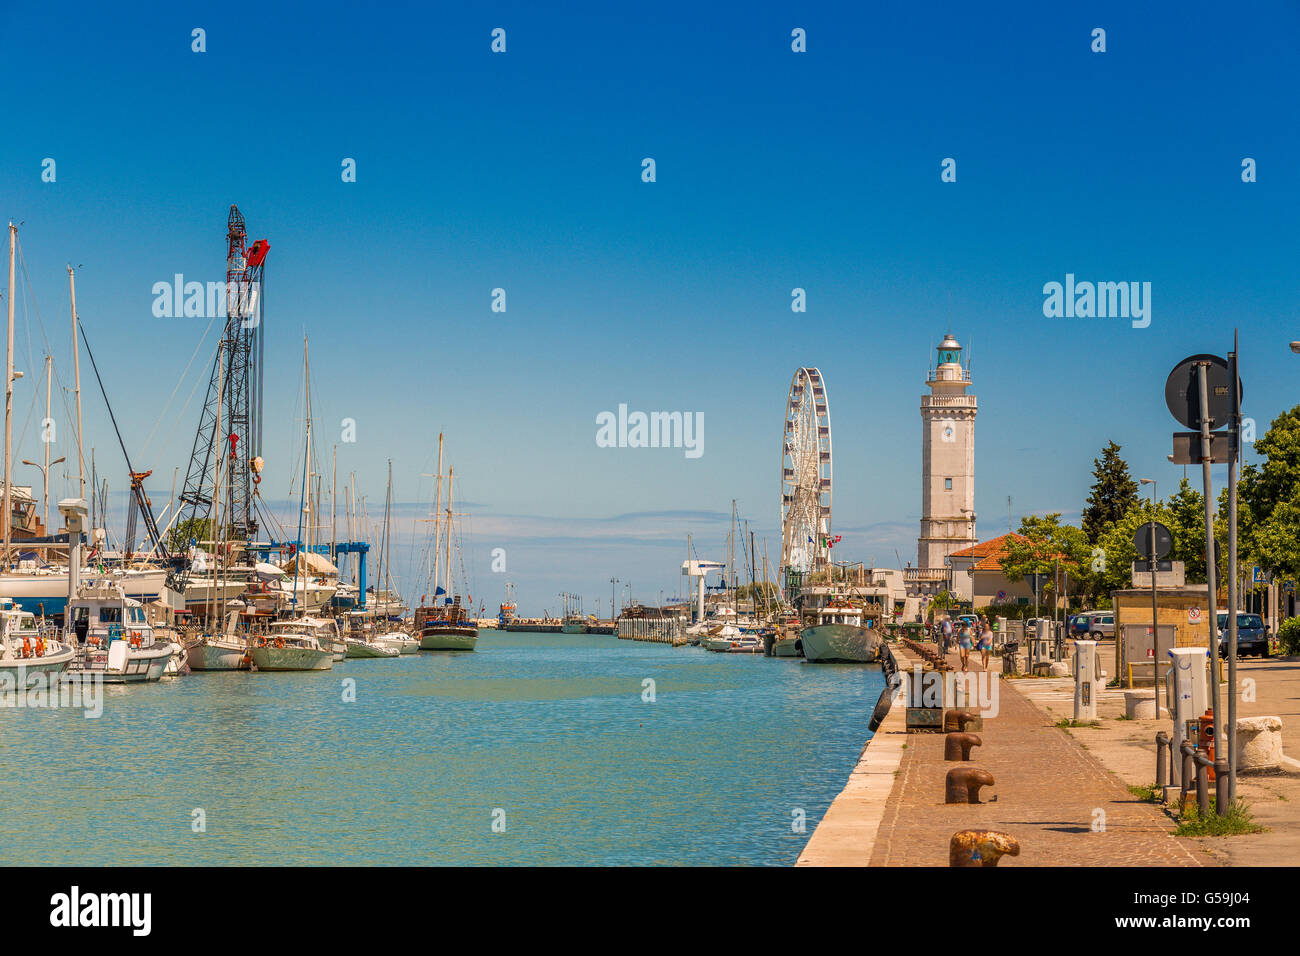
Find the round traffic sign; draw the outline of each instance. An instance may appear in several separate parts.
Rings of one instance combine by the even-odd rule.
[[[1170,551],[1172,547],[1172,535],[1168,528],[1159,522],[1154,522],[1155,542],[1155,555],[1151,555],[1151,546],[1152,522],[1144,522],[1135,529],[1134,536],[1134,543],[1139,556],[1145,560],[1158,560],[1164,558]]]
[[[1167,380],[1165,390],[1166,403],[1173,417],[1188,429],[1199,430],[1201,426],[1198,365],[1206,364],[1207,406],[1211,429],[1216,430],[1228,426],[1232,408],[1229,369],[1226,359],[1210,354],[1198,354],[1186,358],[1172,370]]]

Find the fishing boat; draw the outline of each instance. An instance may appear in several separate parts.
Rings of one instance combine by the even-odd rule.
[[[164,675],[169,661],[181,648],[167,639],[159,639],[147,618],[142,603],[126,596],[120,584],[111,580],[99,580],[80,587],[76,597],[68,606],[65,636],[79,651],[66,673],[69,680],[101,680],[106,683],[157,682]]]
[[[0,693],[30,686],[42,680],[48,682],[64,672],[75,658],[75,650],[38,626],[35,616],[7,597],[0,600]]]
[[[331,670],[334,660],[334,645],[337,635],[337,627],[332,619],[305,617],[299,619],[275,622],[270,625],[267,633],[252,639],[250,650],[253,668],[259,671],[316,671]]]
[[[842,598],[832,598],[823,605],[803,609],[803,625],[799,633],[799,642],[804,658],[811,662],[845,662],[868,663],[877,661],[883,632],[879,626],[880,613],[878,605],[864,606]]]

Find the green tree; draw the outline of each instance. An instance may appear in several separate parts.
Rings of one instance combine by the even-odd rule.
[[[1102,451],[1101,459],[1094,459],[1094,481],[1082,515],[1082,529],[1090,545],[1096,545],[1109,527],[1124,516],[1137,502],[1137,484],[1131,476],[1127,464],[1119,454],[1121,446],[1110,440]]]
[[[168,537],[168,549],[173,552],[186,550],[189,546],[191,541],[204,541],[211,540],[210,532],[211,522],[206,518],[195,518],[187,519],[174,526]]]
[[[1274,418],[1266,433],[1254,443],[1254,450],[1265,460],[1244,466],[1238,487],[1239,501],[1238,529],[1240,550],[1244,558],[1283,578],[1300,578],[1300,550],[1295,546],[1300,537],[1300,405]]]
[[[1068,594],[1077,595],[1090,592],[1095,577],[1091,569],[1091,549],[1084,533],[1079,527],[1061,523],[1059,512],[1043,516],[1027,516],[1022,519],[1018,536],[1009,539],[999,563],[1005,575],[1011,580],[1020,580],[1032,573],[1044,573],[1050,575],[1044,589],[1049,601],[1053,592],[1066,589],[1068,576]]]

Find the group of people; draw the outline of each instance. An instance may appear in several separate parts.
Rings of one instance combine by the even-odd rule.
[[[955,637],[960,656],[962,672],[967,672],[969,665],[969,658],[972,648],[980,651],[982,669],[988,669],[993,636],[993,629],[986,616],[980,614],[973,622],[968,618],[960,618],[955,624],[951,618],[945,617],[939,625],[938,639],[943,653],[947,655]]]

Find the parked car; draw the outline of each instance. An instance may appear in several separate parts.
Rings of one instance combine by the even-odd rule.
[[[1087,612],[1081,612],[1072,616],[1069,620],[1067,632],[1069,637],[1078,638],[1084,638],[1088,635],[1091,618],[1100,612],[1089,611]]]
[[[1087,634],[1088,639],[1098,640],[1115,637],[1115,623],[1113,610],[1095,613],[1089,620]]]
[[[1237,647],[1238,657],[1255,653],[1262,657],[1268,657],[1270,653],[1269,641],[1270,635],[1260,615],[1246,612],[1237,612]],[[1217,624],[1220,643],[1220,654],[1226,657],[1228,650],[1227,630],[1228,618],[1226,611],[1218,611],[1217,616]]]

